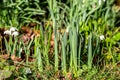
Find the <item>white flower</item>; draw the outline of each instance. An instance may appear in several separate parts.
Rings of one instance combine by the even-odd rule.
[[[105,39],[104,35],[100,35],[100,40],[104,40]]]
[[[4,31],[4,34],[11,35],[15,37],[19,35],[19,33],[17,29],[18,28],[12,27],[11,26],[10,30],[8,30]]]
[[[7,30],[3,32],[5,33],[3,34],[11,35],[11,31]]]
[[[25,73],[27,74],[31,74],[32,72],[30,68],[25,68]]]
[[[16,31],[14,31],[11,35],[15,37],[19,35],[20,34]]]
[[[13,27],[11,27],[10,30],[11,32],[16,31],[17,31],[17,28]]]

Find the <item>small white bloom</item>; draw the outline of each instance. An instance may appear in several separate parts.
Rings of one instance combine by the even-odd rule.
[[[10,30],[11,32],[16,31],[17,31],[17,28],[13,27],[11,27]]]
[[[5,33],[3,34],[11,35],[11,31],[7,30],[3,32]]]
[[[27,74],[31,74],[33,72],[29,69],[31,68],[25,68],[25,73]]]
[[[16,37],[17,36],[20,34],[16,31],[14,31],[11,35]]]
[[[104,40],[105,39],[104,35],[100,35],[100,40]]]

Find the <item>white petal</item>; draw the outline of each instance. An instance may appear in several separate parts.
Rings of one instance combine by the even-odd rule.
[[[17,28],[13,27],[10,28],[11,33],[13,31],[17,31]]]
[[[29,68],[25,68],[26,75],[27,74],[33,73],[32,72],[30,68]]]
[[[5,33],[3,34],[11,35],[11,31],[7,30],[3,32]]]
[[[12,36],[16,36],[15,37],[19,35],[20,34],[16,31],[12,33]]]

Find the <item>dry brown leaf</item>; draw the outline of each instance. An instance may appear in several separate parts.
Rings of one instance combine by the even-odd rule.
[[[55,36],[54,37],[54,33],[52,33],[52,37],[51,40],[54,40]]]
[[[15,55],[11,55],[11,60],[13,60],[14,61],[16,56]]]
[[[1,55],[0,55],[3,59],[7,60],[8,59],[10,55],[8,54],[3,54]]]
[[[51,40],[50,42],[50,46],[53,47],[54,45],[54,40]]]
[[[29,25],[30,27],[34,27],[37,26],[37,23],[33,22],[32,21]]]
[[[23,26],[22,28],[21,26],[20,32],[25,34],[26,33],[32,34],[33,31],[28,27]]]
[[[70,80],[72,80],[72,73],[70,72],[67,73],[67,78]]]

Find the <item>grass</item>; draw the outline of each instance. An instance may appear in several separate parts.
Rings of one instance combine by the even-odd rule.
[[[0,41],[1,45],[0,47],[1,51],[0,56],[1,57],[0,62],[1,67],[0,68],[1,72],[4,77],[0,76],[0,79],[18,79],[22,80],[24,79],[28,80],[37,79],[35,80],[44,79],[66,79],[73,80],[71,79],[88,80],[103,80],[110,79],[108,80],[120,79],[119,75],[120,71],[119,65],[120,55],[120,37],[119,39],[120,34],[119,22],[117,19],[119,13],[115,7],[116,6],[120,6],[115,0],[108,1],[100,0],[103,2],[99,3],[95,0],[75,0],[77,1],[72,0],[68,0],[64,1],[60,0],[46,0],[42,1],[32,0],[16,0],[4,1],[2,0],[0,6],[1,13],[0,14],[0,33],[1,37]],[[4,31],[9,29],[12,26],[18,28],[19,35],[15,37],[10,35],[4,35]],[[99,39],[102,34],[104,36],[103,40]],[[3,73],[6,69],[9,74]]]

